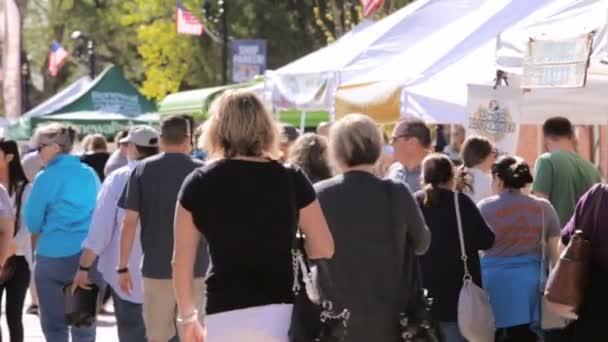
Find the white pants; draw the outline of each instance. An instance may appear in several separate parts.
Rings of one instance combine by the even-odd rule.
[[[209,315],[206,316],[205,323],[207,334],[206,342],[288,342],[288,333],[290,325],[293,306],[290,304],[273,304],[271,305],[261,306]]]

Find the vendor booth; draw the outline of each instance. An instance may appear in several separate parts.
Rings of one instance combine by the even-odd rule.
[[[97,122],[96,126],[109,138],[114,136],[121,123],[129,120],[144,121],[150,118],[136,119],[140,115],[157,111],[155,103],[146,98],[132,85],[126,79],[118,67],[112,65],[105,69],[99,76],[92,80],[88,77],[81,78],[58,93],[23,115],[8,127],[5,135],[13,139],[22,140],[29,139],[39,123],[51,121],[61,121],[76,122],[79,115],[83,115],[81,122],[90,122],[93,118]],[[53,118],[59,114],[65,114],[66,116]],[[62,120],[66,117],[70,120]]]

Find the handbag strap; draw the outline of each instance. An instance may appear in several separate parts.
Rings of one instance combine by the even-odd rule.
[[[547,280],[547,268],[548,270],[547,263],[547,240],[546,242],[547,237],[545,223],[545,215],[543,207],[541,203],[540,209],[541,215],[541,224],[542,228],[541,233],[541,255],[540,280],[540,284],[539,282],[541,292],[544,293],[546,278]]]
[[[464,269],[464,273],[463,280],[465,282],[472,281],[472,277],[469,270],[467,261],[468,257],[466,253],[466,249],[465,244],[463,233],[463,228],[460,209],[459,202],[459,192],[454,191],[454,200],[457,222],[461,253],[461,258],[463,262]]]

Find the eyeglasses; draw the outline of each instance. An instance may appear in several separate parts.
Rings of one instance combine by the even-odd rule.
[[[40,144],[39,146],[38,144],[37,151],[40,153],[43,148],[51,145],[49,144]]]

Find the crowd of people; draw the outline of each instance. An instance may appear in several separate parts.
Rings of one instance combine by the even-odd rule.
[[[550,118],[542,127],[546,151],[536,162],[535,171],[520,157],[500,153],[488,138],[467,135],[463,127],[453,126],[450,145],[443,151],[434,151],[431,128],[423,122],[411,119],[399,121],[388,137],[370,117],[352,113],[332,123],[321,123],[316,132],[303,134],[292,126],[278,124],[254,93],[238,90],[225,92],[212,106],[208,120],[196,128],[190,117],[177,115],[164,118],[159,129],[141,124],[115,136],[116,150],[110,153],[104,136],[92,134],[81,141],[82,156],[73,153],[78,133],[71,127],[56,123],[37,128],[33,138],[36,148],[21,159],[16,141],[0,139],[0,297],[6,292],[6,312],[11,342],[24,341],[22,317],[28,287],[38,308],[44,337],[50,342],[95,341],[96,326],[69,326],[65,318],[64,287],[74,292],[99,288],[100,301],[107,289],[114,306],[120,342],[153,341],[266,342],[290,341],[294,295],[293,243],[298,226],[304,238],[304,249],[309,260],[325,260],[333,284],[327,295],[351,312],[345,341],[401,341],[399,319],[407,303],[403,295],[410,283],[403,256],[411,252],[418,256],[423,286],[433,299],[432,312],[444,342],[466,341],[458,329],[458,298],[464,276],[457,220],[462,216],[462,234],[471,280],[487,291],[496,322],[496,342],[604,341],[602,319],[608,300],[603,290],[608,281],[607,233],[600,228],[607,210],[602,210],[593,230],[591,280],[579,318],[560,329],[543,331],[540,321],[544,266],[554,264],[576,229],[593,193],[604,191],[597,168],[577,154],[573,125],[563,117]],[[395,236],[407,235],[406,244]],[[608,209],[607,197],[601,208]]]

